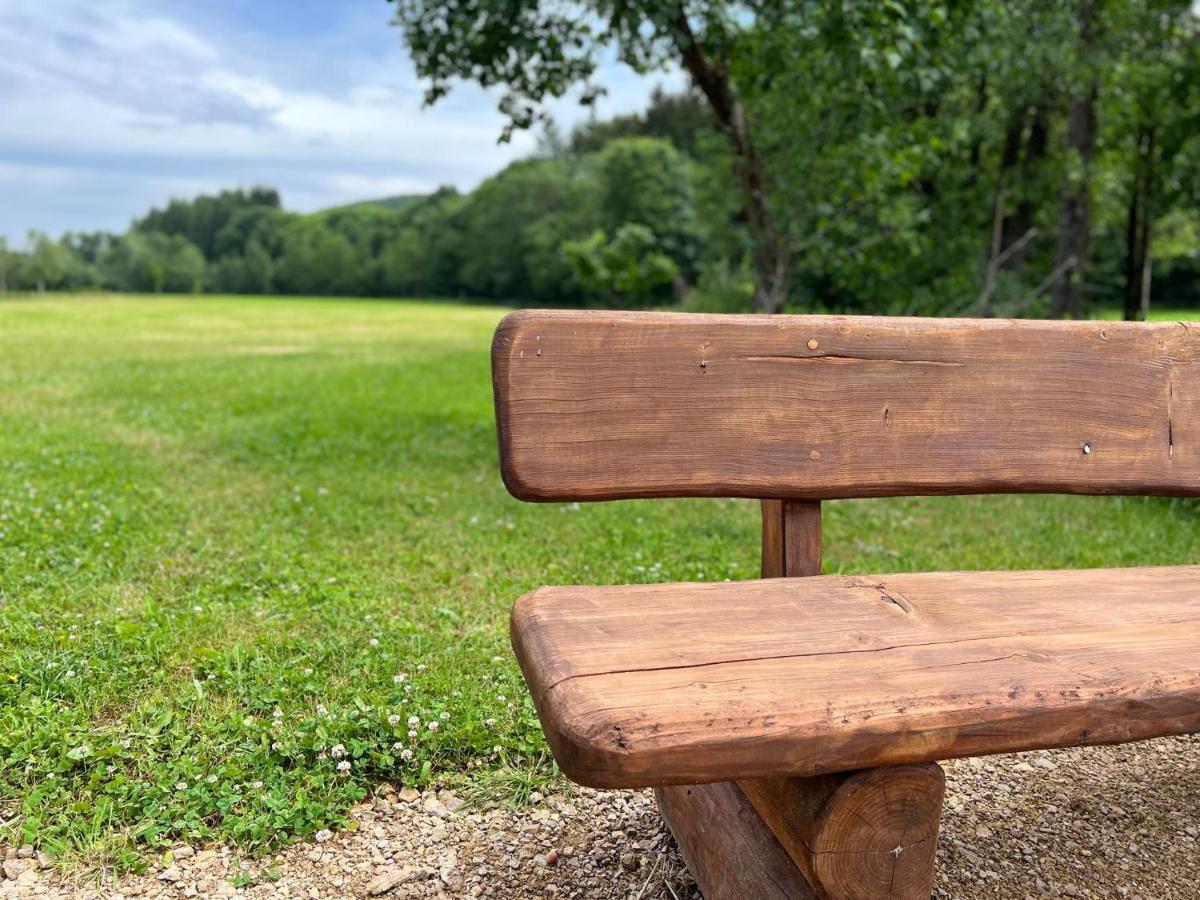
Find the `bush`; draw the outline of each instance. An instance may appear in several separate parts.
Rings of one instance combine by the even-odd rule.
[[[753,278],[748,265],[745,261],[736,268],[723,259],[704,267],[698,285],[687,293],[680,307],[683,311],[719,313],[739,313],[749,311],[753,292]]]

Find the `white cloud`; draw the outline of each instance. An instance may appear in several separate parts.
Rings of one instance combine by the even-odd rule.
[[[256,55],[187,24],[121,0],[6,0],[0,10],[0,176],[6,202],[0,205],[0,233],[16,238],[31,224],[55,232],[68,228],[123,228],[130,218],[173,194],[260,183],[279,187],[289,208],[310,209],[383,194],[427,191],[449,182],[465,190],[534,146],[534,136],[520,133],[510,145],[496,145],[503,123],[491,94],[465,84],[432,110],[421,109],[422,91],[396,33],[385,58],[330,67],[329,84],[323,84],[306,69],[288,69],[286,51]],[[612,93],[601,105],[602,115],[643,107],[652,84],[613,64],[605,68]],[[552,106],[557,118],[577,121],[585,113],[564,100]],[[49,197],[51,181],[70,196]]]

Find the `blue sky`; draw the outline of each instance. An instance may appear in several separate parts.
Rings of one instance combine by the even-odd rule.
[[[416,77],[397,28],[390,27],[391,5],[381,0],[0,0],[0,235],[19,245],[30,227],[58,235],[64,230],[124,229],[132,218],[169,197],[261,183],[280,188],[286,208],[307,211],[359,199],[430,190],[445,183],[467,190],[511,160],[534,149],[534,135],[522,135],[506,146],[495,143],[502,125],[493,97],[472,85],[462,85],[433,109],[422,109],[423,85]],[[600,116],[643,108],[653,84],[681,85],[677,73],[646,79],[613,62],[603,70],[609,93],[597,109]],[[577,104],[563,100],[551,110],[565,128],[586,116]]]

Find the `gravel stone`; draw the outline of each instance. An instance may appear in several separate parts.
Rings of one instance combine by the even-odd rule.
[[[233,847],[200,848],[161,872],[98,882],[93,875],[38,867],[37,859],[18,858],[19,849],[0,847],[5,878],[0,881],[0,899],[77,897],[81,900],[173,900],[183,897],[236,900],[352,900],[375,896],[398,900],[481,898],[494,900],[698,900],[699,896],[658,813],[650,791],[604,792],[564,785],[523,809],[461,807],[451,815],[452,793],[383,787],[352,813],[358,828],[334,834],[321,843],[300,842],[269,859],[245,862]],[[946,803],[938,853],[937,900],[1015,900],[1071,897],[1086,900],[1198,900],[1200,893],[1200,736],[1187,736],[1106,748],[1086,748],[948,762]],[[253,883],[235,889],[233,879],[244,866]]]
[[[391,869],[377,876],[366,885],[366,893],[372,896],[380,895],[388,892],[412,878],[413,872],[407,869]]]

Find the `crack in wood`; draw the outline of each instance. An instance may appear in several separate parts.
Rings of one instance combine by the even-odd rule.
[[[910,615],[914,613],[914,608],[911,602],[900,593],[886,587],[881,583],[856,583],[856,586],[868,588],[878,592],[882,600],[900,609],[906,614]]]
[[[737,356],[737,360],[749,362],[778,362],[794,364],[810,364],[824,362],[836,364],[859,363],[879,363],[958,368],[965,367],[964,363],[940,360],[918,359],[897,359],[893,358],[861,356],[849,354],[821,353],[807,354],[777,354]]]
[[[964,646],[977,643],[991,643],[1014,638],[1030,638],[1059,632],[1019,631],[1007,634],[965,639],[951,639],[911,643],[889,644],[884,646],[758,656],[728,658],[677,665],[667,665],[588,672],[580,672],[564,675],[546,686],[537,699],[543,700],[557,688],[570,680],[650,672],[709,668],[721,666],[792,659],[801,659],[827,656],[832,657],[885,652],[955,644]],[[1060,662],[1050,658],[1021,651],[1014,654],[1035,663],[1047,663],[1069,672]],[[1142,623],[1148,625],[1175,625],[1194,624],[1195,618],[1189,617],[1182,619],[1156,619]],[[962,665],[995,660],[969,660],[955,665]]]
[[[1173,360],[1168,375],[1167,421],[1168,459],[1173,460],[1174,442],[1173,413],[1175,370],[1174,361]]]

